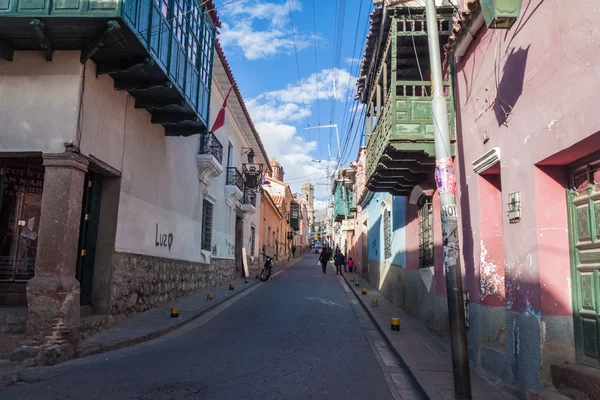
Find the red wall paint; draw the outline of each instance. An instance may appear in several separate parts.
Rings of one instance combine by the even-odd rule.
[[[534,172],[536,197],[535,206],[537,225],[538,258],[539,268],[541,312],[545,315],[564,316],[572,315],[570,292],[566,290],[571,274],[565,183],[566,183],[566,173],[564,167],[535,167]]]
[[[503,217],[502,192],[500,175],[490,174],[484,176],[480,176],[478,180],[479,198],[480,248],[479,271],[479,296],[475,301],[485,305],[494,306],[505,306],[504,262]]]

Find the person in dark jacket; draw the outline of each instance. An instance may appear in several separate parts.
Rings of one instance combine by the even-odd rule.
[[[345,263],[345,259],[343,254],[342,253],[338,248],[334,257],[334,263],[336,267],[336,274],[342,274],[342,267]]]
[[[327,264],[328,262],[330,257],[330,253],[329,249],[326,245],[322,250],[319,259],[320,264],[321,263],[323,272],[325,275],[326,271]]]

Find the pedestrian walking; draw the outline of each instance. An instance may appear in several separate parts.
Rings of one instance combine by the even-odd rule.
[[[326,273],[326,269],[330,256],[329,250],[326,245],[322,250],[319,259],[320,264],[321,262],[322,269],[324,274]]]
[[[349,258],[347,263],[349,272],[352,273],[354,269],[354,262],[352,257]]]
[[[344,257],[340,250],[339,251],[339,247],[336,251],[334,258],[334,263],[336,267],[336,274],[342,274],[342,267],[344,264]]]
[[[292,255],[295,259],[296,248],[297,249],[295,245],[293,245],[292,248]]]

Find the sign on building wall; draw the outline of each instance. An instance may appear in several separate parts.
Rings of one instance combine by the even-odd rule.
[[[299,230],[300,205],[296,203],[291,203],[290,216],[290,224],[291,228],[295,231]]]
[[[347,220],[343,220],[342,226],[342,230],[345,231],[349,231],[354,230],[354,219],[345,219]]]

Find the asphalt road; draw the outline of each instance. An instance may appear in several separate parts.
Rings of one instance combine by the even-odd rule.
[[[309,255],[294,266],[277,275],[270,281],[252,288],[190,324],[166,336],[144,344],[41,369],[34,382],[20,382],[13,386],[0,388],[0,399],[62,399],[139,399],[143,400],[212,399],[392,399],[420,398],[364,312],[330,267],[325,275],[317,264],[317,255]]]

